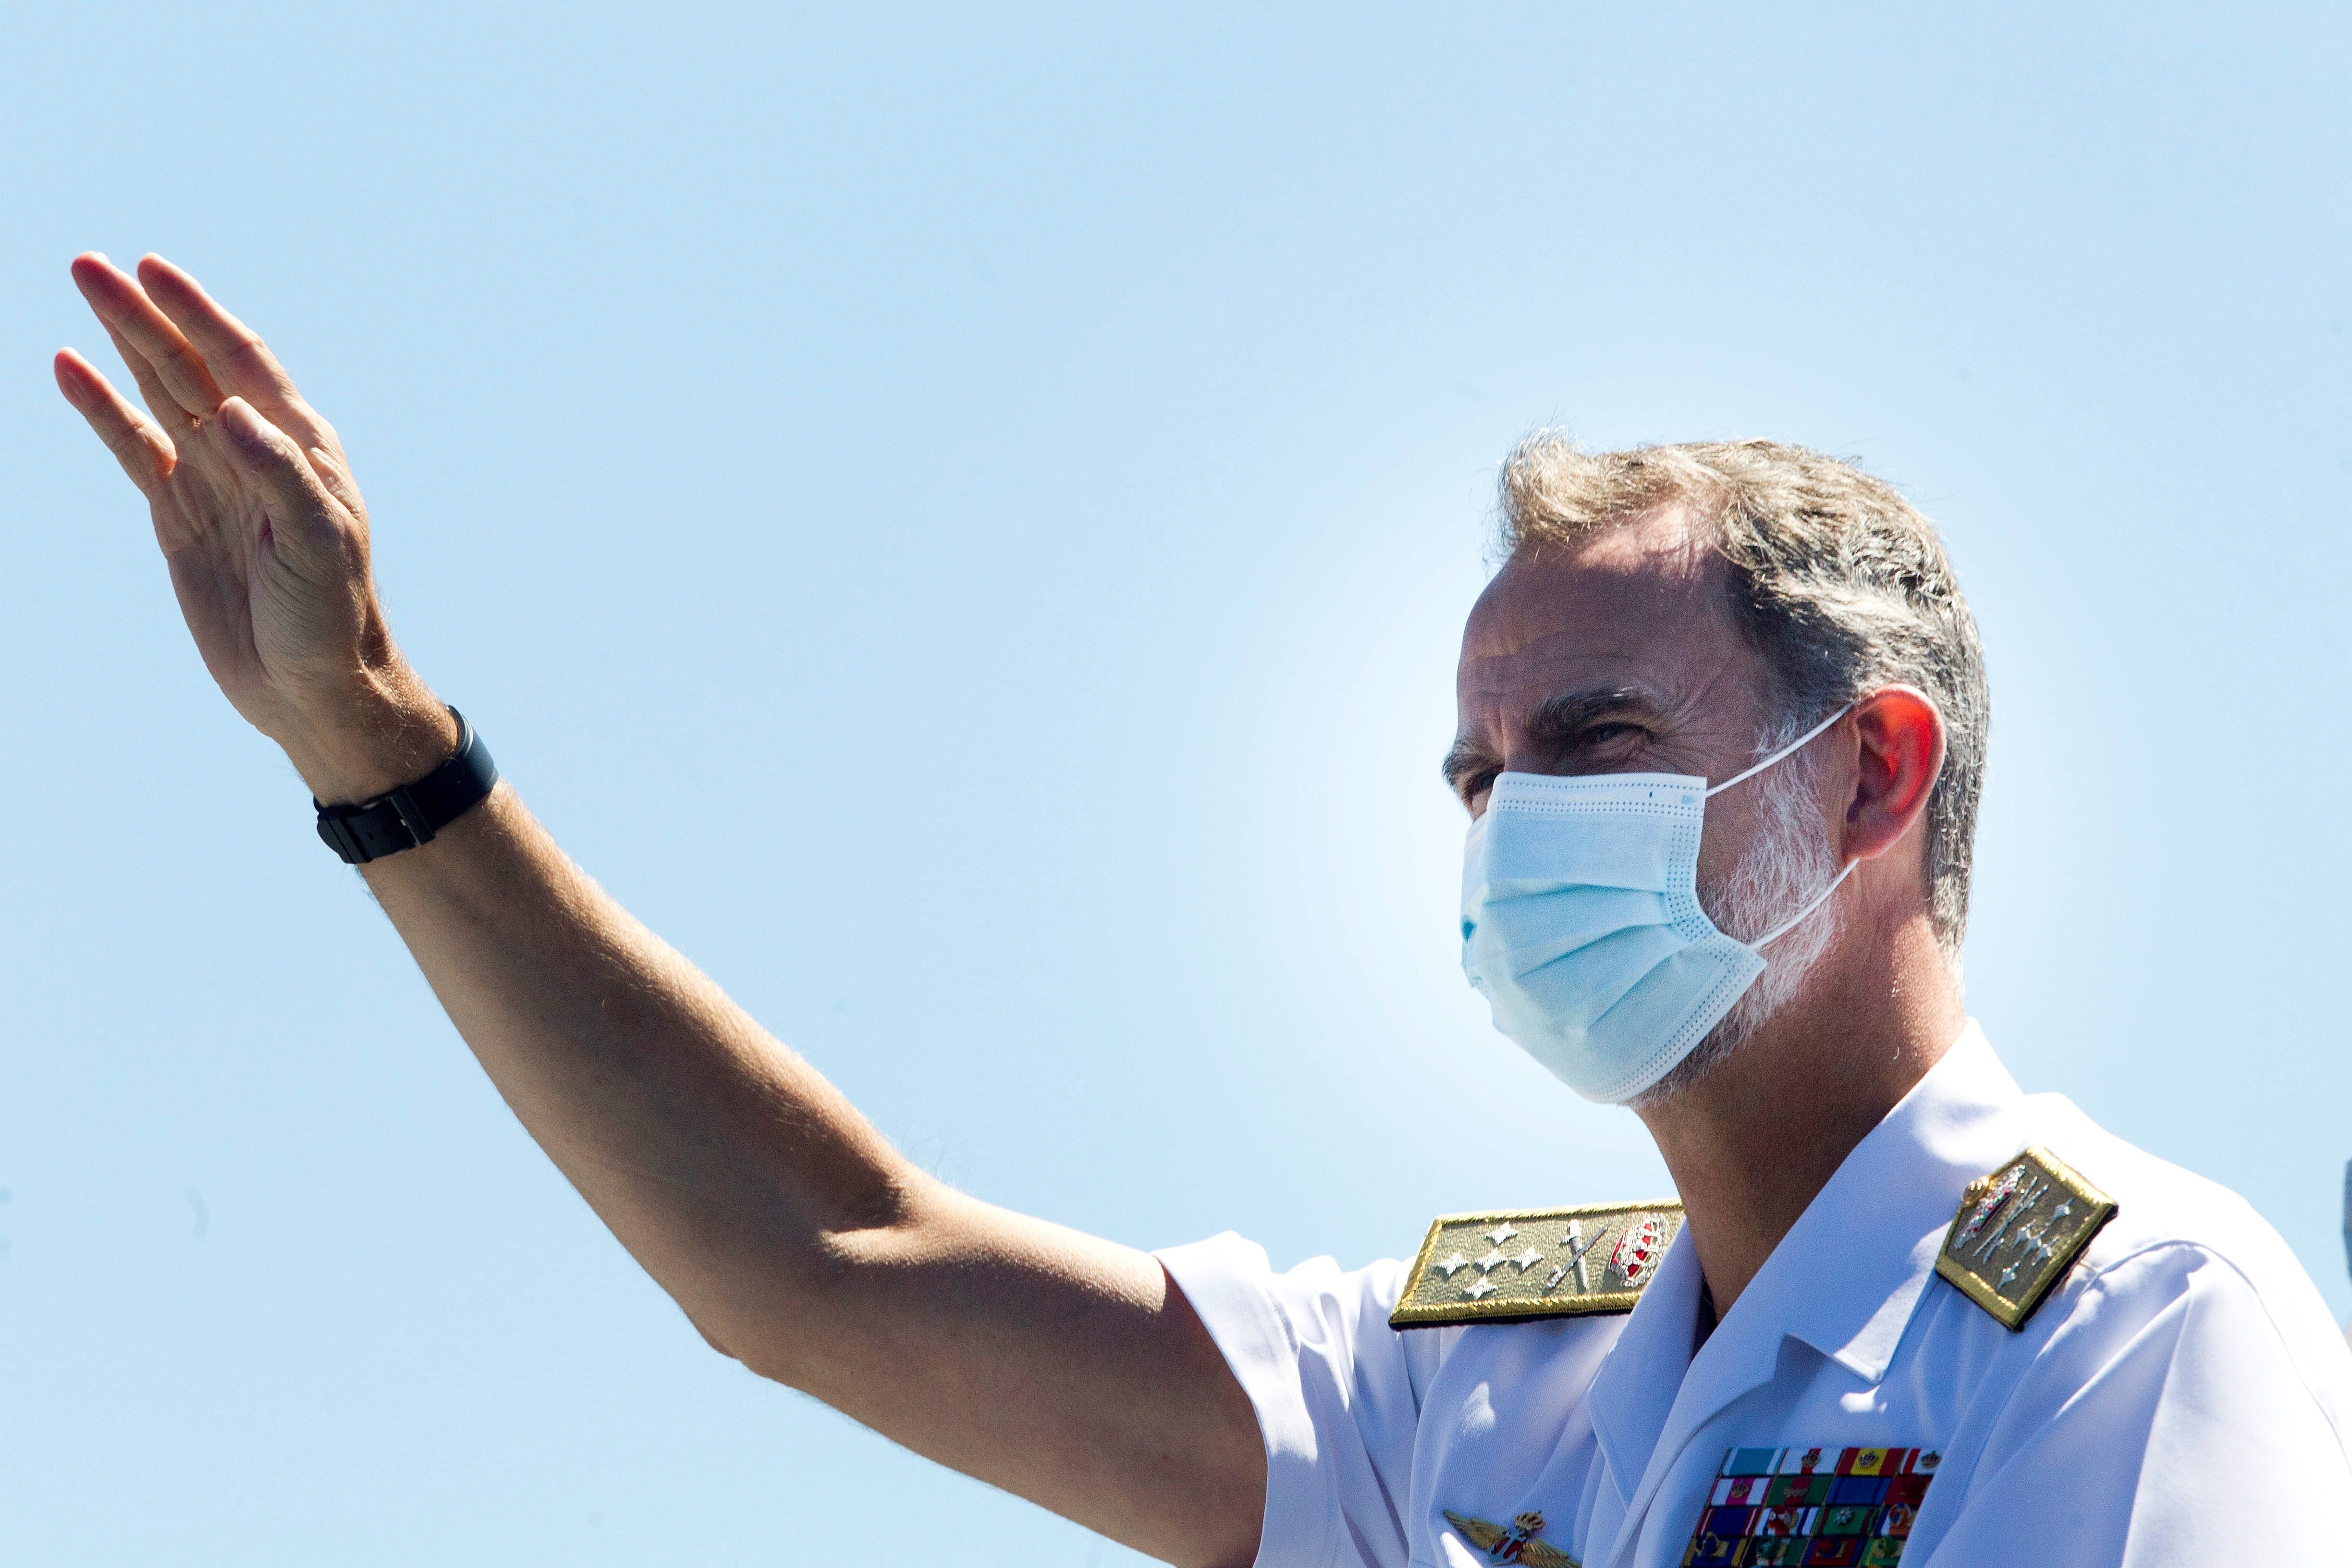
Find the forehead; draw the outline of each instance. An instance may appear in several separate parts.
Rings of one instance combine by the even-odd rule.
[[[1679,509],[1671,509],[1601,532],[1571,550],[1513,559],[1482,594],[1467,622],[1456,679],[1464,733],[1506,727],[1512,717],[1562,691],[1621,686],[1647,691],[1667,706],[1706,705],[1712,697],[1748,703],[1754,697],[1759,661],[1732,618],[1727,595],[1728,567],[1695,532]]]

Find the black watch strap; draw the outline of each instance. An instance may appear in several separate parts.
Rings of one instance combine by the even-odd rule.
[[[448,711],[458,721],[460,733],[457,753],[423,778],[365,804],[327,806],[315,802],[319,837],[347,863],[360,865],[430,842],[439,831],[488,795],[499,778],[493,760],[470,723],[453,706]]]

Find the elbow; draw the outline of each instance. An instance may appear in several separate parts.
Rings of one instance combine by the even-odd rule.
[[[938,1249],[939,1214],[921,1185],[900,1184],[871,1213],[852,1215],[846,1226],[813,1234],[796,1247],[706,1284],[706,1294],[687,1315],[707,1344],[763,1379],[818,1395],[840,1380],[844,1363],[861,1362],[875,1339],[890,1331],[909,1276]]]
[[[808,1337],[804,1331],[794,1331],[796,1326],[709,1310],[707,1303],[702,1310],[688,1310],[685,1313],[699,1337],[713,1351],[765,1380],[802,1389],[808,1370],[800,1363],[806,1358],[794,1353],[794,1347]]]
[[[725,1337],[697,1322],[701,1338],[715,1352],[763,1380],[804,1393],[810,1392],[819,1374],[804,1347],[805,1335],[766,1331],[729,1332]]]
[[[742,1352],[722,1352],[761,1379],[804,1393],[810,1392],[814,1370],[806,1354],[796,1353],[792,1343],[776,1343],[772,1338],[763,1338]]]
[[[687,1315],[690,1323],[707,1345],[724,1358],[740,1362],[741,1358],[704,1322],[689,1310]]]
[[[845,1364],[863,1362],[872,1339],[888,1324],[893,1269],[872,1254],[890,1252],[899,1237],[884,1242],[869,1232],[852,1238],[830,1237],[792,1269],[766,1274],[751,1288],[730,1291],[730,1299],[688,1315],[707,1344],[764,1380],[819,1396],[840,1383]]]

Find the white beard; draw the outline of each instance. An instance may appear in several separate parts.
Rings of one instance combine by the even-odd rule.
[[[1738,941],[1751,943],[1803,908],[1837,877],[1841,868],[1822,833],[1817,769],[1801,752],[1759,774],[1745,787],[1755,789],[1759,826],[1755,840],[1718,887],[1700,889],[1700,905],[1718,930]],[[1768,946],[1766,969],[1692,1051],[1632,1103],[1640,1108],[1669,1100],[1686,1090],[1741,1048],[1771,1016],[1801,993],[1814,968],[1834,942],[1839,926],[1835,899],[1831,898]]]

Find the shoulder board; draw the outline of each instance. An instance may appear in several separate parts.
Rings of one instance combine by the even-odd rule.
[[[1440,1216],[1429,1228],[1389,1322],[1399,1329],[1632,1311],[1684,1220],[1683,1206],[1675,1200],[1650,1203],[1507,1211]]]
[[[1969,1184],[1936,1263],[1937,1273],[2012,1331],[2021,1329],[2099,1230],[2117,1212],[2117,1205],[2048,1150],[2035,1145],[1988,1175]]]

